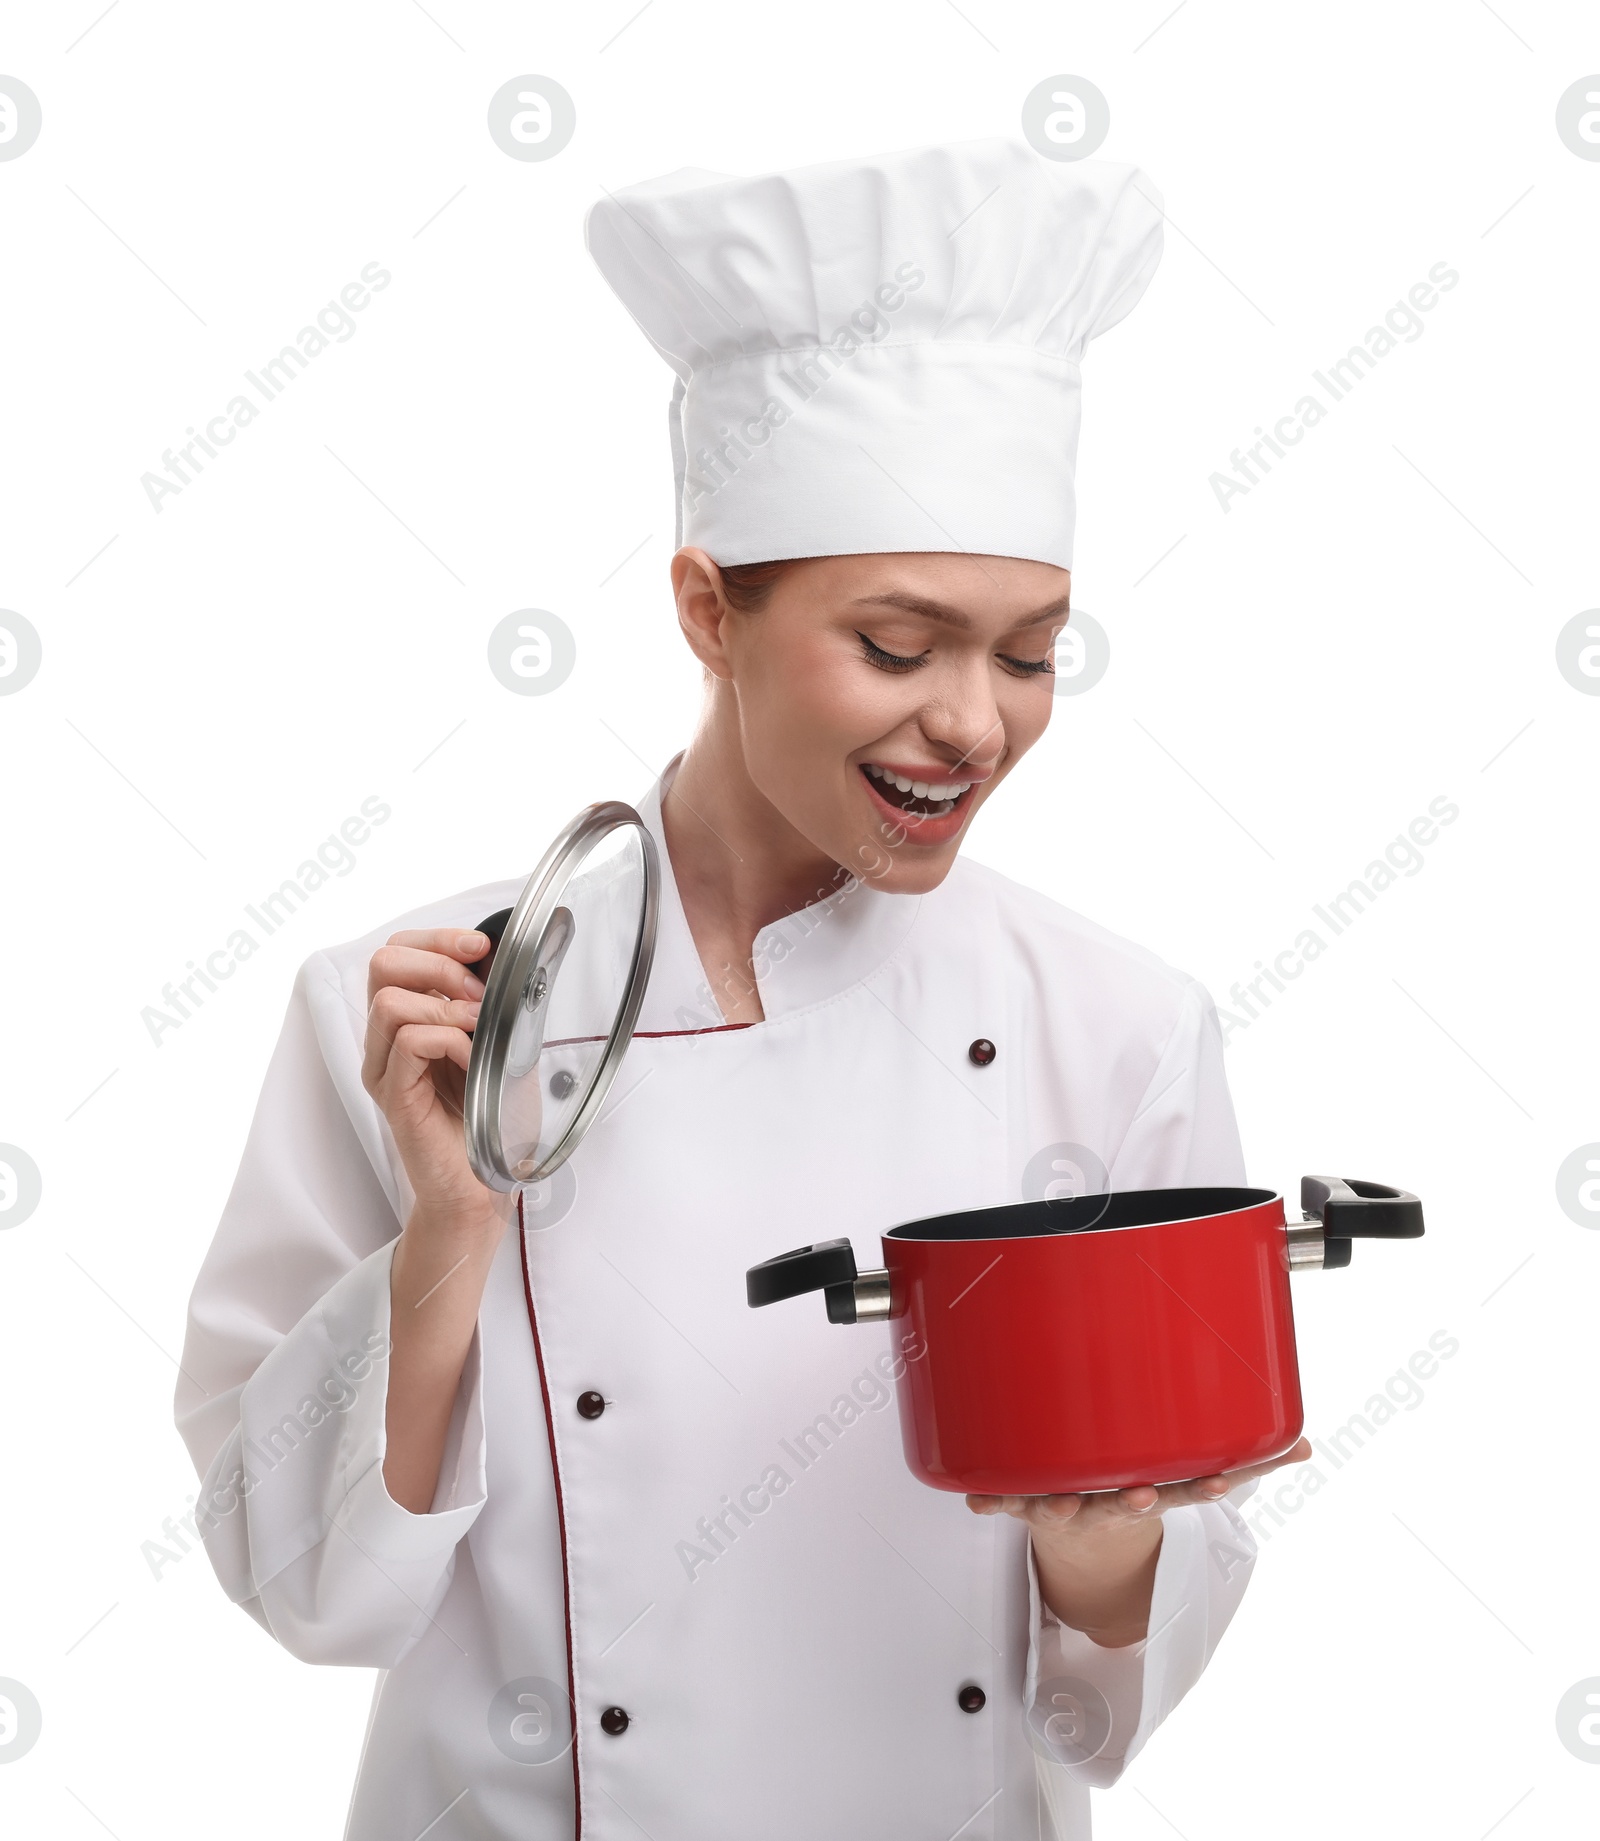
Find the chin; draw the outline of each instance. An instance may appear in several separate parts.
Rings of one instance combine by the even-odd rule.
[[[960,836],[937,845],[913,846],[908,841],[892,843],[879,836],[869,834],[836,859],[867,884],[887,893],[909,895],[926,893],[937,887],[947,876],[959,852]]]
[[[958,849],[952,846],[922,853],[918,861],[909,861],[897,853],[888,874],[865,878],[882,893],[908,896],[925,894],[938,887],[947,876],[958,855]]]

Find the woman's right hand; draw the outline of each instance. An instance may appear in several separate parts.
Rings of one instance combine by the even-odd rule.
[[[467,968],[490,950],[489,938],[477,931],[437,929],[396,933],[374,954],[369,967],[369,1007],[362,1081],[386,1117],[417,1200],[396,1245],[392,1259],[384,1483],[393,1500],[414,1514],[427,1514],[435,1497],[449,1428],[491,1263],[510,1214],[510,1199],[480,1183],[468,1161],[462,1112],[466,1074],[484,986]]]
[[[481,932],[443,928],[395,933],[371,958],[368,985],[369,1010],[362,1073],[363,1085],[386,1117],[417,1200],[417,1212],[446,1231],[484,1229],[504,1221],[504,1198],[477,1180],[467,1156],[462,1113],[466,1074],[484,986],[468,968],[490,951],[490,940]]]

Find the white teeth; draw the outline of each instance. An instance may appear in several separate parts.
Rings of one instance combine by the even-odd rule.
[[[967,791],[972,782],[957,782],[945,783],[913,781],[875,763],[864,763],[866,772],[886,785],[917,798],[940,804],[950,804]]]

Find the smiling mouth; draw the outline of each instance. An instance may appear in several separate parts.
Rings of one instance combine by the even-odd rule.
[[[874,793],[901,812],[912,818],[943,818],[955,812],[969,797],[976,783],[971,781],[914,781],[873,763],[863,763],[860,770],[869,780]]]

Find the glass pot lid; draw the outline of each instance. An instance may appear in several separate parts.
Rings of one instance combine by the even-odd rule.
[[[655,942],[659,895],[659,866],[655,844],[636,810],[617,801],[586,807],[558,836],[520,893],[495,950],[474,1036],[465,1089],[464,1117],[468,1154],[474,1172],[485,1185],[506,1193],[549,1176],[569,1157],[597,1115],[629,1044],[648,980]]]

